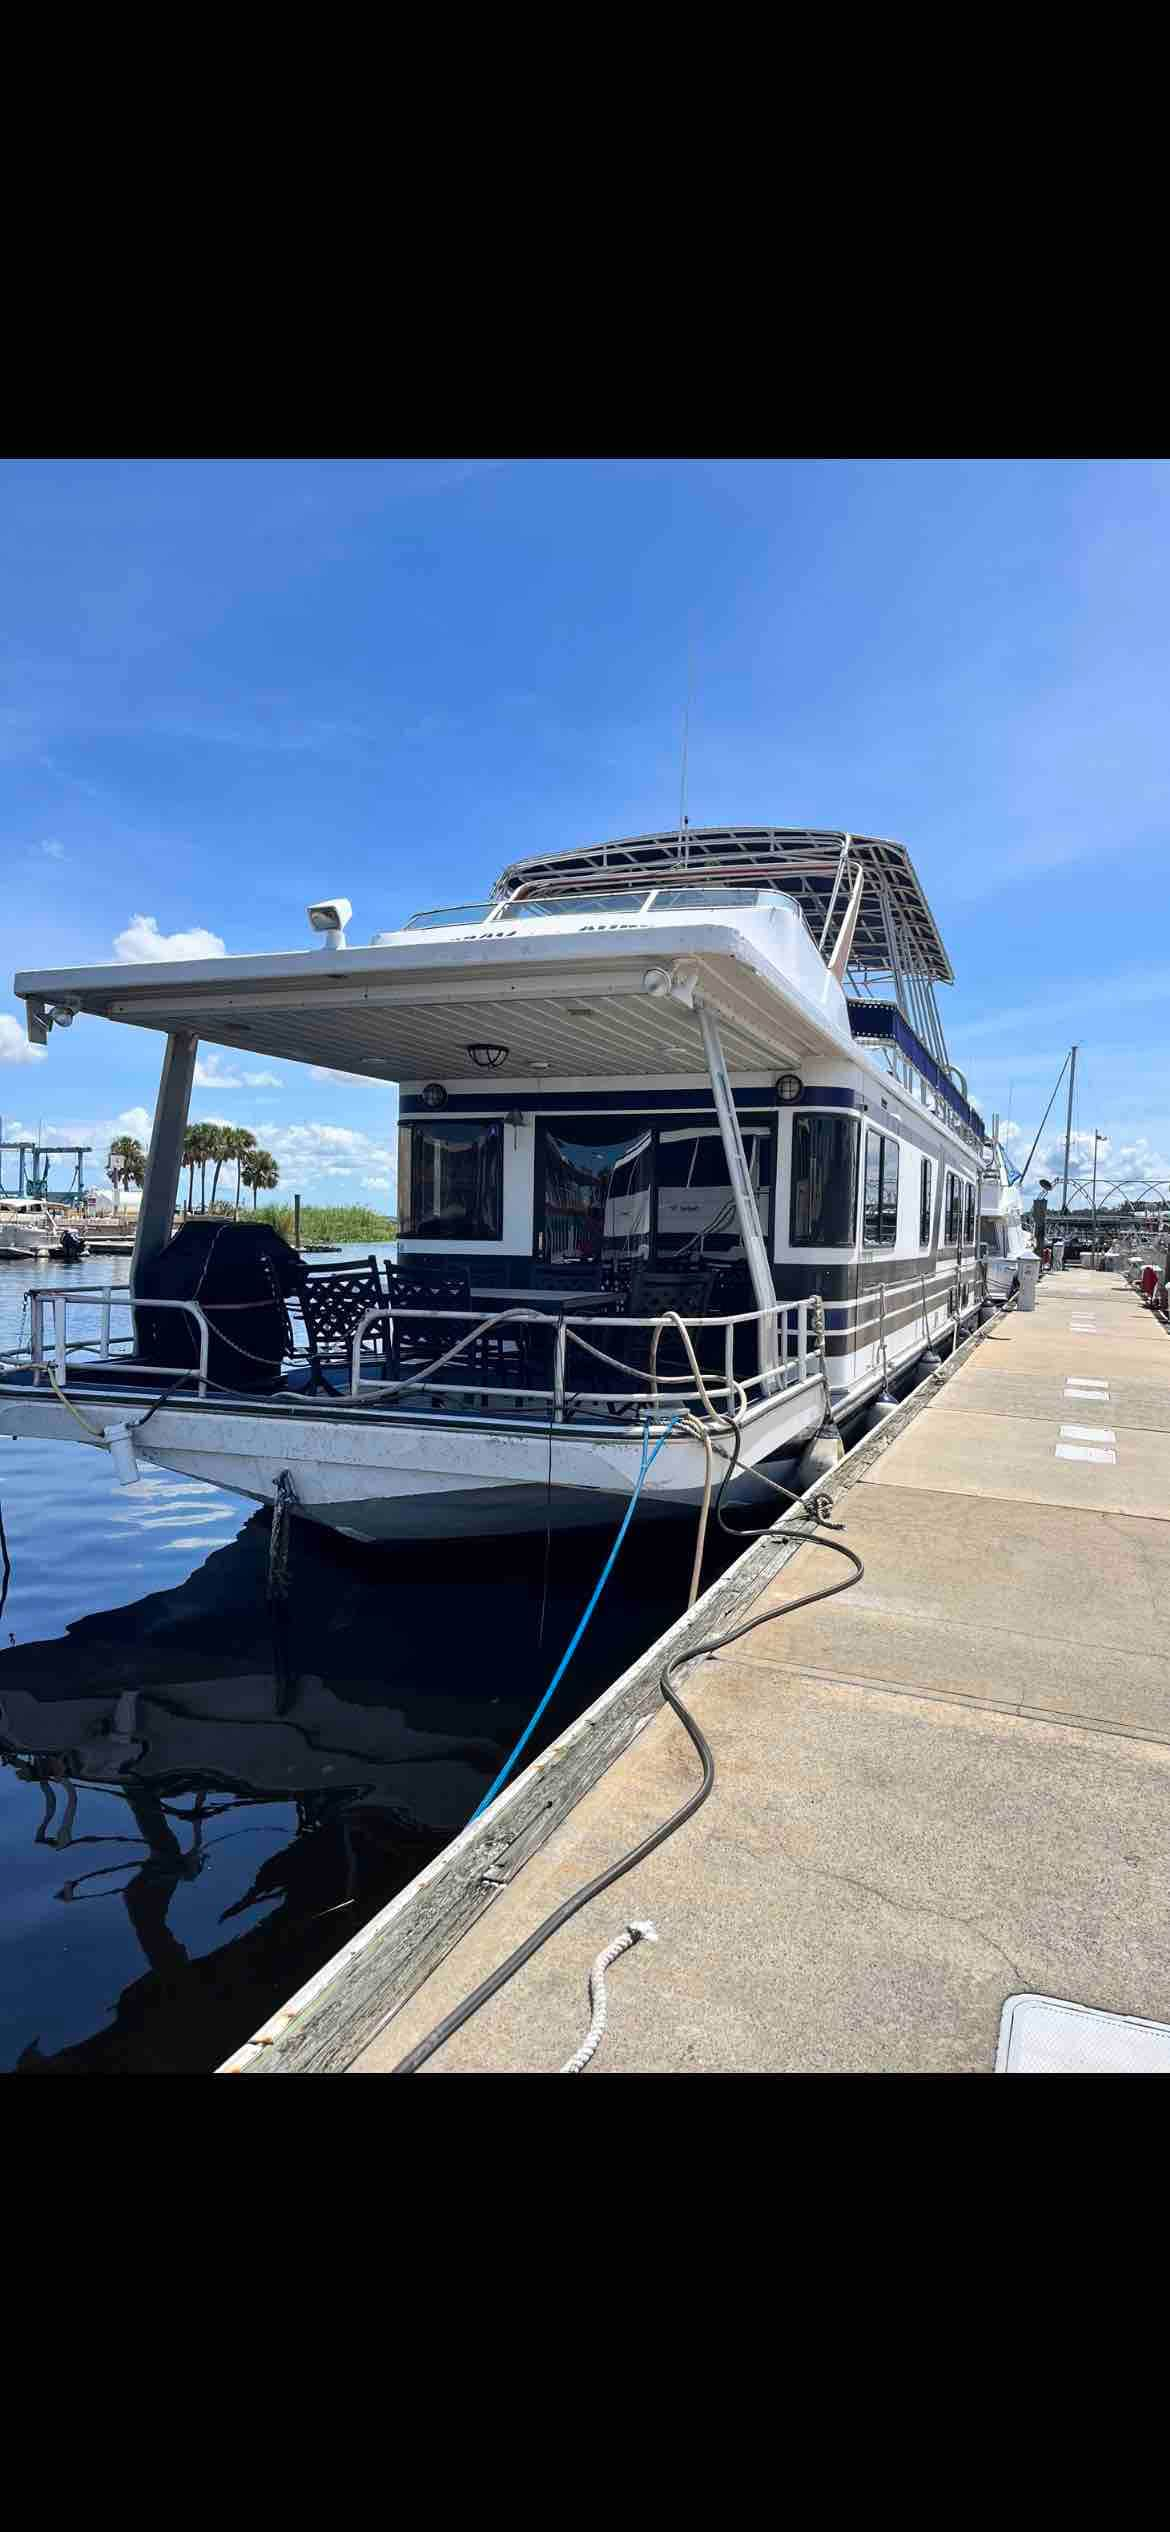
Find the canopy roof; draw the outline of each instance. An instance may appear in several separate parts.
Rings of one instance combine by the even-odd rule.
[[[769,883],[790,893],[800,905],[812,935],[826,957],[830,954],[848,901],[849,885],[860,867],[866,879],[848,965],[858,974],[903,972],[935,982],[954,982],[952,968],[908,851],[898,842],[849,834],[844,831],[749,826],[662,832],[526,858],[508,866],[496,884],[495,896],[550,896],[575,889],[625,885],[641,877],[649,884],[685,878]]]
[[[52,1005],[162,1032],[187,1032],[206,1042],[387,1080],[525,1080],[543,1076],[612,1078],[704,1073],[705,1064],[697,1015],[677,999],[652,997],[644,979],[682,955],[719,1021],[728,1065],[759,1077],[761,1064],[789,1067],[816,1053],[848,1053],[843,999],[808,946],[794,917],[777,913],[602,918],[586,929],[564,917],[505,930],[401,935],[373,947],[19,974],[14,985],[28,1003],[30,1034],[43,1040]],[[475,1044],[506,1049],[499,1066],[479,1072],[468,1050]]]

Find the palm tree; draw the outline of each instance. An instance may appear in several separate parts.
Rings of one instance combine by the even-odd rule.
[[[210,1155],[214,1163],[213,1179],[211,1195],[211,1208],[215,1208],[219,1176],[224,1163],[232,1157],[232,1141],[235,1130],[229,1126],[216,1124],[209,1127],[208,1131],[212,1139]]]
[[[234,1204],[234,1213],[238,1217],[242,1179],[243,1165],[249,1154],[257,1148],[255,1135],[249,1130],[242,1128],[229,1129],[231,1137],[231,1150],[230,1157],[234,1160],[236,1168],[236,1184]]]
[[[253,1195],[253,1208],[255,1212],[258,1190],[272,1191],[279,1185],[279,1169],[272,1155],[263,1149],[253,1148],[241,1163],[241,1172],[243,1183],[251,1188]]]
[[[193,1178],[194,1167],[199,1166],[201,1174],[200,1212],[206,1211],[206,1169],[209,1161],[215,1159],[215,1137],[220,1130],[206,1123],[198,1123],[188,1127],[184,1141],[183,1156]]]
[[[187,1213],[193,1212],[193,1182],[194,1170],[199,1158],[198,1143],[199,1127],[188,1125],[185,1131],[182,1152],[182,1167],[186,1168],[188,1175]]]
[[[146,1160],[140,1141],[127,1133],[112,1139],[107,1158],[107,1174],[117,1194],[119,1189],[134,1185],[140,1188],[144,1185]]]

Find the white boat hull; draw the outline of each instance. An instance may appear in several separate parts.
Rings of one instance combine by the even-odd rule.
[[[641,1428],[616,1424],[608,1430],[557,1428],[550,1443],[548,1427],[508,1428],[469,1416],[426,1419],[263,1405],[239,1408],[208,1401],[159,1409],[137,1451],[141,1460],[270,1504],[276,1499],[280,1476],[288,1473],[302,1514],[357,1541],[391,1543],[584,1527],[620,1518],[638,1481],[642,1452]],[[819,1427],[825,1403],[819,1373],[756,1406],[741,1424],[741,1462],[728,1490],[740,1504],[767,1499],[768,1488],[751,1482],[751,1467],[767,1457],[798,1451]],[[100,1427],[120,1421],[133,1424],[144,1411],[142,1402],[78,1387],[74,1393],[80,1411],[95,1429],[89,1445],[75,1417],[46,1389],[0,1393],[0,1435],[75,1441],[98,1448]],[[670,1435],[647,1471],[638,1517],[692,1512],[702,1500],[706,1470],[702,1443],[690,1435]]]

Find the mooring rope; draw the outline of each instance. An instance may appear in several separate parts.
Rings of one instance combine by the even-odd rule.
[[[631,1921],[623,1932],[596,1956],[589,1975],[589,1994],[592,2011],[592,2019],[587,2035],[576,2052],[558,2071],[562,2074],[578,2074],[586,2068],[594,2056],[607,2027],[608,2007],[605,1973],[618,1957],[642,1941],[657,1942],[658,1935],[651,1921]]]

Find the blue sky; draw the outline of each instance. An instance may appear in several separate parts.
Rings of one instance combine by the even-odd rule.
[[[676,819],[688,644],[695,650],[687,805],[692,821],[836,825],[903,839],[919,868],[960,982],[939,994],[951,1049],[982,1109],[1012,1118],[1023,1158],[1070,1040],[1080,1040],[1077,1123],[1084,1150],[1098,1126],[1113,1175],[1170,1175],[1166,698],[1170,619],[1170,466],[1155,462],[467,462],[53,462],[0,468],[0,824],[5,870],[0,968],[0,1107],[6,1122],[105,1143],[112,1130],[146,1130],[158,1080],[153,1040],[83,1020],[32,1062],[9,983],[16,966],[101,962],[203,931],[237,952],[301,945],[308,900],[339,890],[353,899],[357,941],[422,906],[481,893],[516,854],[648,829]],[[392,1182],[394,1097],[385,1089],[207,1051],[193,1112],[251,1125],[278,1155],[286,1189],[386,1204]],[[1062,1092],[1035,1170],[1062,1140]]]

